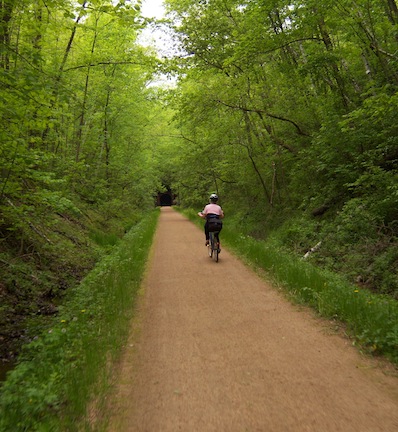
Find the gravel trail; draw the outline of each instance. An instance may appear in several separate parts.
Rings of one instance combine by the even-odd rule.
[[[360,355],[344,337],[333,334],[329,322],[315,318],[311,312],[291,304],[275,289],[271,287],[224,248],[221,253],[219,262],[215,263],[206,254],[203,232],[170,207],[163,207],[139,304],[137,317],[132,324],[130,337],[121,362],[115,392],[111,401],[112,411],[108,432],[211,432],[241,432],[245,431],[276,432],[398,432],[398,378],[387,368],[379,367],[375,361]]]

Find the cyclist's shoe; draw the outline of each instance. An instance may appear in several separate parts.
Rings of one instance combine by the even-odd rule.
[[[206,240],[205,245],[206,246],[210,245],[209,244],[209,240]]]

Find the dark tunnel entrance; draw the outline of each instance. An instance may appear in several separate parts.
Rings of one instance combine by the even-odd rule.
[[[171,194],[167,193],[161,193],[163,194],[159,194],[158,201],[158,205],[163,206],[171,206],[172,204],[172,199]]]
[[[163,192],[159,192],[157,195],[157,200],[156,198],[157,203],[155,203],[159,206],[171,206],[174,204],[175,196],[169,188],[167,188],[167,191]]]

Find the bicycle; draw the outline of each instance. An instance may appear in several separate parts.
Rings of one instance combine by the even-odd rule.
[[[209,242],[207,248],[208,246],[208,254],[211,259],[212,257],[215,262],[218,262],[219,258],[220,249],[219,238],[219,231],[215,231],[213,232],[209,232]]]

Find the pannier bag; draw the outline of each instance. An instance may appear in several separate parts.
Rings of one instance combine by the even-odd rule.
[[[217,232],[221,231],[222,227],[222,221],[219,219],[213,218],[208,220],[208,226],[209,232]]]

